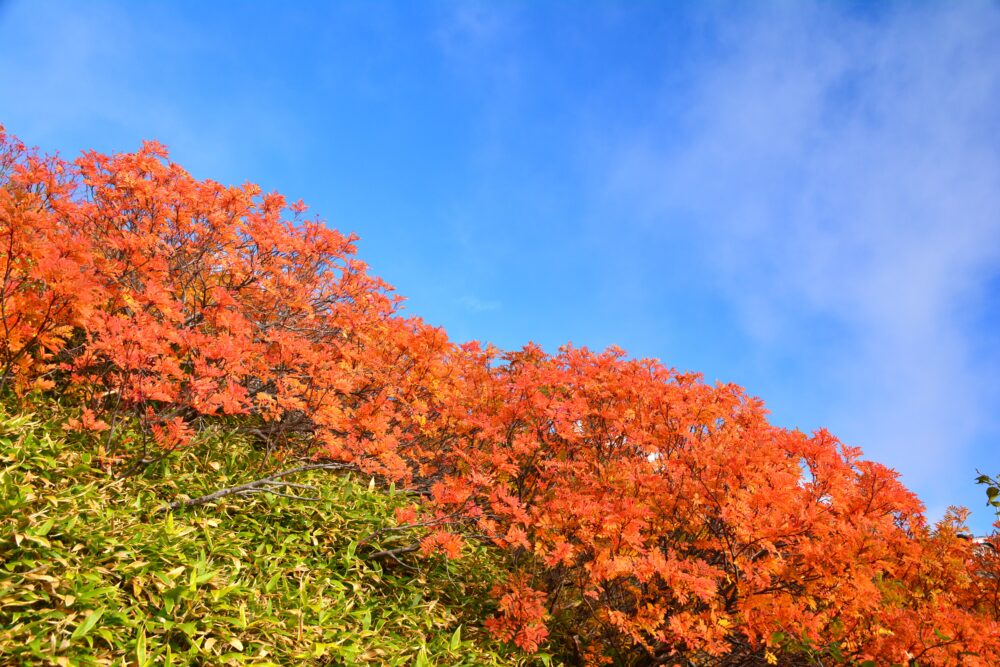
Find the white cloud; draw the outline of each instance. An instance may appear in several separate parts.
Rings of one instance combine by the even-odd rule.
[[[501,302],[493,300],[484,300],[474,296],[466,295],[457,300],[457,303],[465,309],[469,311],[478,313],[499,310],[501,307]]]
[[[691,225],[699,251],[759,347],[777,349],[829,325],[840,331],[831,361],[817,371],[817,382],[834,382],[838,399],[824,411],[834,432],[895,468],[928,498],[933,515],[941,510],[937,485],[955,488],[969,480],[976,465],[1000,470],[998,453],[971,450],[996,427],[996,357],[983,358],[981,333],[972,322],[987,307],[985,285],[996,275],[1000,258],[1000,53],[1000,11],[995,4],[955,3],[935,7],[895,5],[876,17],[847,16],[835,5],[781,5],[725,19],[721,42],[723,56],[696,66],[693,104],[681,113],[686,136],[661,136],[657,117],[619,146],[608,177],[613,199],[635,204],[652,231],[670,234],[676,225]]]
[[[173,157],[199,173],[218,175],[231,165],[239,164],[246,178],[247,144],[290,160],[305,139],[290,115],[294,107],[286,103],[273,79],[247,67],[235,71],[227,65],[256,54],[211,21],[211,11],[183,11],[174,5],[159,4],[144,8],[95,0],[89,3],[56,2],[52,3],[12,2],[0,16],[0,42],[9,48],[0,49],[0,111],[9,131],[30,143],[74,157],[79,150],[134,150],[144,138],[165,141]]]
[[[8,43],[17,46],[0,54],[0,80],[2,88],[17,96],[16,103],[10,99],[8,113],[16,112],[18,126],[9,128],[31,143],[55,127],[75,127],[99,124],[134,126],[136,117],[172,122],[175,111],[167,100],[159,99],[156,104],[145,103],[139,90],[121,88],[120,80],[137,78],[134,67],[143,49],[160,48],[166,42],[163,38],[154,43],[138,43],[137,28],[124,13],[103,3],[94,3],[84,11],[65,5],[45,6],[34,3],[12,3],[0,18],[0,32]]]
[[[511,30],[510,13],[493,3],[483,2],[465,2],[446,6],[436,33],[437,40],[440,46],[451,55],[458,57],[466,57],[469,50],[479,50],[491,47],[508,37],[507,33]]]

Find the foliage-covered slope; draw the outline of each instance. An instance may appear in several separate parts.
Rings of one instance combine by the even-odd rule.
[[[455,344],[443,331],[399,311],[399,298],[357,258],[353,238],[252,184],[234,187],[192,177],[153,142],[132,153],[86,153],[72,162],[33,150],[0,131],[0,394],[29,410],[34,400],[57,401],[78,415],[66,423],[96,462],[127,479],[139,474],[163,498],[225,486],[232,471],[259,468],[270,475],[282,460],[320,461],[407,490],[388,530],[354,547],[409,573],[420,555],[466,561],[485,546],[498,565],[488,613],[474,615],[492,635],[531,653],[550,649],[584,664],[808,665],[822,663],[963,665],[989,667],[1000,663],[1000,538],[995,533],[980,546],[962,538],[961,510],[930,526],[918,498],[887,468],[821,430],[811,435],[775,426],[760,401],[733,384],[708,384],[700,377],[613,348],[600,352],[566,346],[552,355],[533,345],[507,352],[480,343]],[[315,536],[317,552],[338,563],[323,511],[294,509],[298,534]],[[233,457],[225,466],[163,470],[163,458],[186,449]],[[135,531],[158,519],[132,481],[109,487],[135,515]],[[74,506],[38,518],[48,538]],[[255,542],[254,554],[281,548],[285,535]],[[173,573],[164,590],[184,590],[177,564]],[[319,568],[294,580],[327,577]]]
[[[317,501],[303,501],[270,494],[229,498],[203,507],[166,511],[166,499],[250,480],[259,457],[240,440],[215,438],[204,445],[167,458],[137,476],[121,479],[100,471],[88,440],[65,433],[59,419],[1,414],[0,419],[0,664],[338,665],[366,664],[515,665],[519,659],[505,654],[477,628],[494,563],[473,549],[461,561],[425,560],[414,570],[380,565],[356,552],[361,539],[393,521],[393,509],[408,501],[403,493],[371,487],[368,479],[317,471],[296,475],[295,483],[310,485]]]

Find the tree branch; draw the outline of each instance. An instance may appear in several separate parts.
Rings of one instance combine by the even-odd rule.
[[[172,510],[184,507],[199,506],[232,495],[246,495],[263,492],[286,497],[307,500],[318,500],[314,498],[310,498],[277,492],[276,487],[311,488],[307,486],[284,481],[280,478],[297,473],[312,470],[344,470],[357,471],[356,466],[345,463],[336,463],[328,462],[301,465],[287,470],[278,472],[263,478],[243,484],[218,490],[212,493],[191,499],[174,501],[167,507]]]

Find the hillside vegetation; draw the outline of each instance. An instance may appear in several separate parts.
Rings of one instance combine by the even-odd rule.
[[[306,207],[251,184],[234,187],[192,177],[153,142],[130,154],[87,153],[72,161],[40,154],[0,130],[0,397],[8,415],[3,577],[11,577],[0,608],[9,655],[87,658],[83,645],[110,659],[163,661],[199,653],[289,664],[551,660],[590,665],[1000,665],[1000,536],[978,544],[963,538],[963,509],[929,526],[921,504],[892,471],[822,430],[810,435],[772,425],[761,402],[733,384],[715,384],[614,348],[599,352],[567,346],[550,355],[533,344],[515,351],[451,342],[444,332],[400,311],[400,298],[356,257],[355,239],[305,215]]]
[[[307,501],[269,494],[231,497],[201,508],[168,511],[168,501],[179,495],[214,491],[206,483],[228,486],[250,481],[261,457],[242,441],[208,437],[202,444],[150,466],[139,476],[120,478],[99,469],[90,438],[68,435],[59,411],[49,414],[0,415],[0,664],[117,665],[173,664],[324,665],[515,665],[524,663],[485,637],[479,620],[497,564],[479,549],[457,562],[435,559],[413,570],[365,558],[382,545],[358,543],[380,528],[393,524],[393,510],[409,502],[404,494],[369,484],[369,479],[317,470],[295,474],[293,482],[311,487],[287,489],[316,499]]]

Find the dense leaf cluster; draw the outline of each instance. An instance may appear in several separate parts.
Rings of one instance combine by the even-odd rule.
[[[483,604],[497,565],[482,549],[453,564],[439,559],[417,573],[387,570],[360,555],[357,544],[376,526],[391,520],[393,509],[406,502],[406,494],[370,488],[367,478],[306,473],[294,476],[295,483],[314,485],[316,500],[308,503],[273,495],[260,495],[205,513],[163,512],[164,496],[206,491],[206,484],[228,484],[245,478],[247,465],[260,463],[261,456],[243,439],[217,433],[126,480],[95,469],[90,437],[67,434],[60,408],[45,402],[35,414],[14,416],[0,411],[0,665],[273,665],[516,665],[524,663],[496,646],[476,626],[476,604]]]
[[[340,460],[423,493],[421,502],[397,511],[398,533],[422,535],[421,552],[460,557],[470,539],[493,547],[505,563],[507,576],[495,586],[496,613],[485,622],[493,633],[531,653],[547,642],[586,664],[811,664],[815,661],[889,664],[1000,665],[997,535],[980,545],[961,539],[961,512],[929,527],[918,500],[886,469],[822,431],[809,436],[770,425],[763,406],[734,385],[712,385],[649,360],[631,360],[615,348],[601,353],[567,347],[552,356],[533,346],[507,353],[475,344],[455,345],[439,330],[397,312],[398,299],[354,257],[353,239],[302,217],[302,208],[250,185],[234,188],[192,178],[152,143],[133,154],[86,154],[74,163],[37,155],[6,135],[0,146],[0,326],[0,382],[17,393],[54,392],[84,406],[75,427],[102,435],[99,455],[107,465],[145,466],[157,451],[173,451],[219,422],[258,439],[261,448]],[[139,460],[116,460],[148,445]]]

